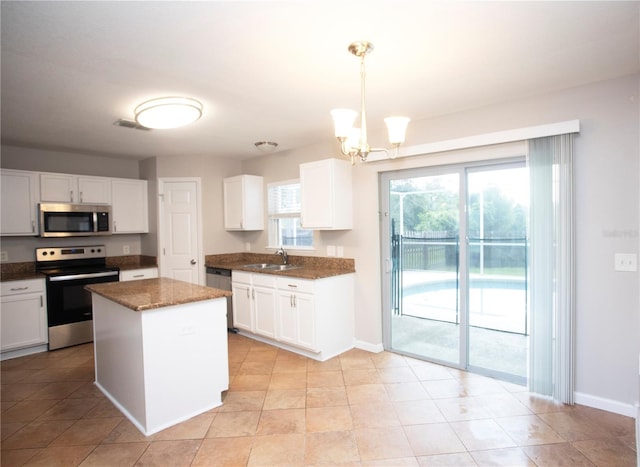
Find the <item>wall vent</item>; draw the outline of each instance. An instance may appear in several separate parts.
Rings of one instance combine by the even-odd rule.
[[[114,125],[127,128],[139,130],[150,131],[151,129],[138,124],[136,121],[125,119],[119,119],[114,122]]]

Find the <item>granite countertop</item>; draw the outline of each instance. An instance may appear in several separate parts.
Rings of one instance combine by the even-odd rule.
[[[103,283],[86,285],[85,289],[97,294],[134,311],[142,311],[183,304],[231,296],[231,292],[167,278],[153,278],[132,281]]]
[[[260,263],[281,264],[281,257],[270,254],[246,253],[232,253],[228,254],[206,255],[205,260],[205,266],[223,269],[236,270],[249,272],[307,279],[313,280],[336,276],[355,272],[355,263],[353,259],[347,258],[296,256],[289,255],[288,263],[298,267],[297,269],[283,270],[247,268],[246,265]]]

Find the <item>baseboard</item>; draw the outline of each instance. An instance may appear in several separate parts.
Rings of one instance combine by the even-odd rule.
[[[354,347],[359,349],[374,353],[379,353],[385,350],[382,343],[377,344],[373,344],[366,342],[357,340],[356,339]]]
[[[621,415],[627,416],[635,419],[637,415],[635,404],[625,404],[618,401],[603,398],[583,393],[575,392],[574,395],[576,403],[582,405],[603,410]]]
[[[20,357],[37,353],[46,352],[48,351],[48,345],[46,344],[41,345],[10,351],[3,352],[0,356],[0,360],[4,361],[10,359]]]

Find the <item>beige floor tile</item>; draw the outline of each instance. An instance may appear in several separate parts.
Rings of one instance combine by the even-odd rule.
[[[520,446],[538,445],[559,443],[563,443],[566,441],[554,431],[536,415],[524,415],[520,416],[499,418],[495,419],[499,426]]]
[[[261,412],[257,411],[247,411],[243,412],[221,412],[216,415],[206,435],[207,438],[234,437],[253,436],[256,431]]]
[[[13,422],[11,423],[2,423],[0,427],[0,432],[1,438],[3,441],[27,425],[27,422]]]
[[[387,367],[379,368],[378,371],[380,375],[381,381],[384,383],[400,383],[417,382],[418,379],[413,371],[407,366],[405,367]]]
[[[254,442],[247,466],[300,466],[304,464],[305,446],[305,434],[279,434],[277,435],[259,436],[254,438]]]
[[[305,409],[283,409],[281,410],[275,410],[263,411],[260,418],[256,432],[256,435],[264,435],[305,433]]]
[[[381,459],[391,459],[409,457],[414,456],[411,446],[401,427],[393,427],[391,428],[366,428],[354,430],[356,440],[362,463],[372,460]]]
[[[523,415],[529,415],[533,412],[523,404],[512,394],[493,394],[495,395],[473,396],[470,398],[475,400],[493,417],[503,417]]]
[[[306,392],[307,394],[306,405],[308,408],[315,407],[346,406],[348,402],[346,390],[344,387],[322,387],[320,388],[308,388]]]
[[[308,408],[306,411],[306,429],[307,433],[312,432],[339,431],[353,430],[353,421],[350,408],[347,405],[338,407],[326,407]]]
[[[302,389],[306,388],[306,373],[296,372],[285,372],[281,373],[273,373],[269,384],[267,389]]]
[[[408,367],[409,365],[406,358],[401,355],[386,351],[376,354],[374,354],[370,357],[377,369],[378,368],[401,367]]]
[[[272,373],[274,366],[274,360],[258,360],[256,361],[246,361],[241,364],[237,372],[238,375],[269,375]]]
[[[48,385],[48,383],[14,383],[12,384],[2,384],[1,386],[0,397],[2,401],[22,401],[37,393]]]
[[[125,418],[120,421],[115,427],[102,441],[103,444],[135,443],[143,442],[152,440],[152,437],[147,437],[132,424],[129,420]]]
[[[578,441],[571,444],[593,463],[600,466],[633,467],[636,463],[637,459],[636,452],[616,438],[602,439]]]
[[[264,401],[263,410],[292,409],[298,409],[305,408],[306,404],[306,391],[303,387],[299,389],[274,389],[270,390],[266,393],[266,397]]]
[[[140,458],[138,464],[147,467],[162,467],[171,466],[178,467],[182,466],[189,467],[196,455],[203,440],[179,440],[177,441],[152,441],[148,447]]]
[[[122,420],[121,416],[116,418],[86,419],[79,420],[72,425],[51,443],[51,446],[65,446],[98,444],[109,435]]]
[[[75,422],[71,420],[58,420],[52,421],[31,422],[8,438],[2,442],[2,449],[42,448],[46,447],[69,427]]]
[[[467,420],[484,419],[490,418],[490,415],[486,407],[481,402],[474,398],[464,397],[460,398],[440,399],[434,401],[446,420],[451,422]]]
[[[378,369],[353,369],[351,370],[346,370],[342,372],[344,377],[345,385],[349,386],[367,384],[378,384],[383,383],[377,370]]]
[[[429,467],[474,467],[478,465],[470,454],[466,452],[462,453],[444,454],[439,455],[423,456],[418,458],[418,462],[420,466]]]
[[[540,418],[564,439],[568,441],[576,441],[600,438],[605,438],[610,436],[605,427],[601,426],[595,421],[582,414],[574,408],[573,410],[567,410],[560,412],[538,414]]]
[[[431,399],[428,393],[420,382],[405,382],[403,383],[388,383],[384,385],[387,393],[391,401],[403,401],[416,400]]]
[[[361,369],[374,369],[376,368],[373,362],[369,356],[357,354],[351,351],[340,356],[341,368],[344,371],[348,370]]]
[[[240,438],[212,438],[203,440],[201,445],[191,465],[193,467],[242,466],[247,465],[253,444],[253,437],[242,437]]]
[[[320,432],[310,433],[306,436],[304,461],[306,465],[329,465],[334,466],[339,464],[352,463],[358,462],[360,458],[354,435],[352,431],[332,431],[328,432]]]
[[[433,400],[422,400],[420,401],[407,401],[393,402],[397,414],[401,424],[404,425],[415,425],[433,423],[442,423],[446,421],[440,410]]]
[[[30,448],[32,449],[3,449],[0,453],[0,465],[7,467],[16,467],[24,465],[39,452],[43,449]]]
[[[415,456],[422,456],[466,452],[464,445],[451,427],[446,423],[431,424],[404,426],[404,430],[408,439]]]
[[[333,358],[322,362],[314,360],[310,360],[307,365],[307,371],[311,373],[312,372],[341,371],[341,363],[339,357],[335,357]]]
[[[345,385],[342,371],[327,371],[323,372],[307,372],[307,388],[318,387],[331,387],[336,386],[340,387]]]
[[[368,460],[360,464],[364,467],[418,467],[419,465],[417,458],[413,457],[404,457],[402,458],[381,459],[373,460]]]
[[[390,427],[395,427],[400,426],[400,421],[397,415],[394,407],[391,402],[377,402],[368,404],[351,404],[350,406],[353,423],[354,428],[367,428]]]
[[[273,369],[273,374],[282,373],[306,373],[307,369],[307,359],[295,358],[280,358],[276,359]]]
[[[362,385],[348,386],[346,388],[349,402],[350,405],[359,404],[368,404],[376,402],[388,402],[389,398],[387,393],[383,384],[366,384]]]
[[[97,387],[92,380],[91,382],[87,382],[81,383],[78,389],[68,396],[70,398],[89,398],[93,397],[106,400],[106,397]]]
[[[203,439],[206,435],[216,415],[211,413],[204,413],[154,434],[153,437],[154,441],[159,440],[172,440],[195,439]]]
[[[562,466],[571,467],[588,466],[592,467],[593,463],[586,458],[583,454],[568,443],[556,444],[534,446],[527,446],[522,448],[529,458],[531,458],[536,465],[543,466]]]
[[[423,381],[423,385],[429,394],[434,399],[458,398],[469,396],[468,392],[463,383],[462,383],[457,379],[444,379],[440,380],[433,380]]]
[[[263,375],[245,375],[238,374],[234,378],[230,385],[229,389],[236,391],[248,391],[265,390],[269,387],[269,383],[271,378],[271,374]]]
[[[24,400],[16,403],[2,412],[2,423],[13,422],[26,422],[33,421],[59,402],[56,400]]]
[[[223,404],[220,408],[220,412],[249,411],[260,411],[263,407],[267,390],[262,390],[260,391],[233,391],[227,392],[223,399]]]
[[[513,447],[517,446],[516,442],[492,419],[476,420],[458,422],[454,422],[450,424],[452,428],[469,451],[474,451],[484,449],[500,449]]]
[[[529,458],[521,448],[507,448],[505,449],[500,449],[480,451],[470,452],[471,455],[478,465],[483,466],[499,466],[512,467],[516,466],[527,467],[535,467],[535,463]]]
[[[104,398],[105,399],[97,399],[98,403],[90,410],[83,415],[83,418],[105,418],[120,417],[124,417],[121,411],[108,399]]]
[[[443,366],[431,363],[413,359],[406,359],[409,365],[416,376],[421,381],[446,380],[453,379],[449,369]]]
[[[142,455],[149,445],[148,441],[139,443],[112,444],[102,445],[98,445],[87,457],[80,465],[80,467],[96,467],[119,466],[133,466]]]
[[[80,464],[90,453],[96,447],[92,445],[83,445],[79,446],[51,446],[44,449],[39,452],[24,465],[29,466],[41,466],[45,467],[62,466],[75,466]]]
[[[59,401],[53,406],[39,417],[38,420],[62,420],[67,419],[72,420],[76,420],[81,418],[91,410],[99,403],[99,399],[95,398],[91,398],[89,399],[65,399]]]

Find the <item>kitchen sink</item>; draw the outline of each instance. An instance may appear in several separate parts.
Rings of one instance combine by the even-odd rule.
[[[263,263],[256,263],[244,265],[245,268],[261,270],[276,270],[283,271],[297,269],[301,268],[300,266],[279,264]]]

